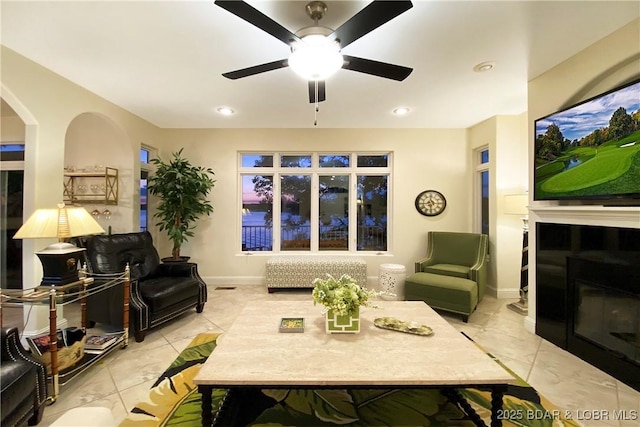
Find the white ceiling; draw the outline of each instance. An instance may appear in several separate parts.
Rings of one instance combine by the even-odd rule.
[[[226,72],[288,57],[288,46],[208,1],[1,1],[1,43],[8,47],[156,125],[169,128],[313,128],[314,108],[308,101],[307,84],[287,68],[233,81],[220,76]],[[415,7],[344,48],[345,54],[412,67],[414,71],[403,83],[341,69],[327,81],[327,101],[320,104],[318,128],[465,128],[498,114],[518,114],[527,110],[527,82],[639,16],[640,1],[448,1],[413,1]],[[303,10],[307,1],[248,1],[255,7],[293,32],[312,23]],[[328,13],[320,23],[335,29],[370,2],[366,1],[327,1]],[[496,61],[495,69],[489,72],[476,73],[471,69],[482,61]],[[222,117],[214,111],[220,106],[230,106],[238,112],[233,117]],[[398,106],[409,106],[411,113],[402,117],[393,116],[390,111]]]

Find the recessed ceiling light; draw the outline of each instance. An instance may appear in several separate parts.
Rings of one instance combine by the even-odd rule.
[[[235,112],[232,108],[224,106],[223,107],[219,107],[215,110],[220,114],[226,116],[230,116],[234,114]]]
[[[405,115],[409,113],[410,111],[411,110],[407,107],[398,107],[393,110],[393,114],[399,116]]]
[[[488,62],[483,62],[478,64],[473,67],[474,72],[484,72],[492,70],[495,66],[497,64],[493,61],[486,61]]]

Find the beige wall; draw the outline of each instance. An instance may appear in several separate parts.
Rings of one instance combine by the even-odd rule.
[[[110,227],[113,233],[126,232],[137,230],[139,211],[139,168],[135,171],[136,164],[131,161],[138,158],[139,147],[135,148],[129,143],[129,138],[119,125],[108,117],[101,114],[89,113],[83,113],[73,119],[68,128],[65,140],[65,167],[72,167],[77,171],[84,170],[90,172],[107,166],[118,170],[118,206],[107,205],[103,203],[87,203],[83,204],[89,212],[98,211],[102,213],[98,216],[93,216],[108,233]],[[101,178],[83,178],[74,182],[76,185],[75,192],[78,185],[105,185],[105,180]],[[82,194],[88,197],[96,192],[87,187]],[[103,215],[107,209],[111,212],[111,216]]]
[[[201,273],[209,283],[262,283],[267,254],[242,255],[240,249],[239,183],[237,174],[238,150],[259,151],[356,151],[360,150],[389,151],[393,152],[393,200],[389,210],[393,237],[388,255],[366,255],[369,277],[377,277],[380,263],[397,263],[405,265],[409,272],[413,272],[413,262],[426,253],[426,231],[434,230],[469,231],[471,190],[465,130],[456,129],[434,130],[413,130],[275,129],[220,129],[216,130],[166,130],[166,140],[175,142],[174,150],[184,146],[184,154],[196,164],[214,168],[217,180],[212,199],[215,211],[211,217],[199,223],[196,236],[187,243],[182,251],[198,262]],[[414,200],[418,193],[426,189],[435,189],[443,193],[447,199],[447,208],[443,214],[432,218],[422,216],[414,209]],[[160,247],[164,255],[169,255],[169,246],[163,241]],[[160,156],[167,156],[169,152],[163,151]]]
[[[2,126],[0,128],[0,141],[5,143],[12,142],[23,142],[25,137],[25,126],[23,121],[19,117],[15,116],[1,116],[1,122]]]
[[[527,129],[527,113],[519,115],[497,116],[482,122],[469,129],[470,156],[476,154],[478,149],[489,148],[490,199],[489,210],[490,223],[489,228],[490,241],[489,245],[490,257],[488,285],[491,293],[501,298],[519,298],[522,239],[522,221],[520,216],[504,213],[504,200],[506,195],[524,193],[528,187],[528,179],[526,166],[528,157],[526,133]],[[478,190],[480,183],[474,180],[474,185]],[[474,167],[475,161],[471,158],[470,165]],[[477,225],[475,231],[479,231]]]
[[[160,129],[117,106],[91,93],[41,66],[2,46],[1,55],[2,97],[20,117],[25,124],[25,184],[24,207],[25,217],[38,208],[54,206],[62,200],[62,186],[66,141],[71,124],[78,116],[89,113],[109,118],[109,123],[121,136],[122,143],[117,146],[108,145],[76,148],[73,154],[83,157],[82,164],[95,164],[102,158],[110,156],[120,159],[122,166],[132,172],[120,183],[131,190],[138,186],[139,158],[131,153],[137,153],[141,142],[152,143],[162,138]],[[42,273],[40,265],[33,252],[52,242],[42,240],[34,241],[24,240],[24,276],[25,286],[38,283]],[[127,224],[121,231],[131,231],[138,224],[130,212]],[[135,191],[126,202],[132,205],[138,196]]]
[[[637,19],[530,82],[528,90],[529,97],[528,110],[530,119],[528,131],[530,152],[532,152],[534,137],[533,120],[544,116],[611,89],[635,78],[640,78],[640,19]],[[530,214],[531,226],[529,260],[529,284],[535,284],[535,227],[537,221],[622,226],[640,228],[640,207],[608,207],[552,202],[531,201],[531,210]],[[532,330],[535,323],[535,287],[530,285],[528,327]],[[533,198],[533,159],[529,159],[530,198]]]

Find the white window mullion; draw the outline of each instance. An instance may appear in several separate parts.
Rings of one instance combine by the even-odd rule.
[[[311,189],[312,193],[311,200],[310,229],[310,249],[313,253],[319,251],[319,204],[319,176],[320,172],[319,163],[319,153],[312,153],[311,184]]]
[[[357,252],[357,233],[358,229],[357,218],[358,211],[361,207],[357,204],[358,199],[357,176],[356,171],[353,171],[349,174],[351,183],[350,185],[349,206],[349,252]]]
[[[312,192],[311,201],[310,228],[310,247],[311,251],[319,251],[319,174],[315,169],[311,176],[311,188]]]
[[[273,192],[272,215],[272,245],[273,251],[280,251],[281,233],[281,174],[275,171],[274,175]],[[279,160],[277,154],[275,158]]]

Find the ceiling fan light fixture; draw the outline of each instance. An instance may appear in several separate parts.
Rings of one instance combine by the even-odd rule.
[[[297,74],[306,80],[312,81],[317,80],[324,80],[331,76],[343,66],[344,61],[340,52],[340,48],[339,44],[320,34],[312,34],[303,37],[301,42],[297,43],[293,46],[293,51],[288,60],[289,67]]]

